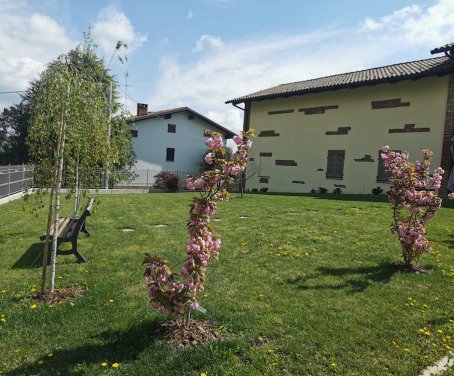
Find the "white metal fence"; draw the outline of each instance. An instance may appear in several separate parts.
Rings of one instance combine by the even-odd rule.
[[[8,165],[4,166],[0,166],[0,198],[8,196],[25,190],[32,187],[33,183],[32,170],[32,166],[26,165]]]
[[[129,171],[115,171],[107,177],[101,170],[89,181],[84,181],[84,188],[89,189],[151,189],[156,181],[156,175],[163,171],[147,169],[133,169]],[[25,190],[26,189],[42,185],[37,182],[33,185],[33,166],[29,165],[7,165],[5,166],[0,166],[0,198],[8,196]],[[181,171],[165,171],[179,176],[181,181],[181,188],[184,189],[188,175],[199,175],[196,171],[191,172]],[[74,176],[63,174],[62,188],[65,188],[74,185]]]
[[[111,188],[139,188],[148,189],[152,188],[156,180],[156,175],[163,171],[147,169],[134,169],[129,172],[124,172],[118,171],[114,173],[114,176],[112,176],[114,182],[113,187],[111,182]],[[165,171],[177,175],[181,178],[180,179],[182,188],[185,187],[186,181],[188,175],[198,175],[198,172],[176,171]]]

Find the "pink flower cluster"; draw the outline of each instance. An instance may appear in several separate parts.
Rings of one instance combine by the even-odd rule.
[[[391,188],[388,197],[389,202],[393,205],[393,223],[390,230],[397,234],[401,244],[403,258],[407,265],[411,265],[416,257],[420,257],[424,253],[431,251],[430,243],[425,237],[425,226],[428,221],[435,216],[436,212],[440,209],[442,201],[438,194],[444,170],[439,167],[435,169],[431,176],[429,172],[432,153],[429,149],[422,150],[423,160],[414,163],[409,162],[409,156],[407,152],[401,153],[391,151],[387,145],[382,150],[381,157],[387,170],[390,174],[389,183]],[[407,210],[402,213],[402,209]]]
[[[248,157],[248,152],[252,144],[249,138],[254,134],[252,130],[234,137],[234,141],[237,146],[237,150],[229,161],[224,159],[225,151],[221,135],[213,132],[206,142],[209,150],[205,158],[205,162],[213,166],[212,170],[206,171],[200,178],[188,177],[186,185],[187,190],[202,190],[201,197],[195,197],[190,207],[190,216],[187,224],[189,238],[187,244],[187,256],[183,263],[181,273],[182,281],[178,281],[178,276],[172,272],[164,260],[156,257],[147,256],[145,260],[148,266],[145,272],[145,284],[147,285],[152,307],[163,314],[177,314],[198,309],[197,293],[204,291],[204,285],[206,268],[211,258],[217,258],[219,249],[221,245],[221,239],[214,233],[210,223],[211,217],[216,213],[217,207],[216,201],[226,201],[229,197],[224,185],[233,183],[233,177],[245,169]]]

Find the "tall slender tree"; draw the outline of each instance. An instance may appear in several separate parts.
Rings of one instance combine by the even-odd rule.
[[[59,217],[60,201],[60,191],[63,173],[65,174],[65,186],[76,191],[73,211],[73,215],[77,215],[80,199],[80,189],[99,177],[99,169],[115,168],[122,164],[131,163],[131,143],[124,119],[120,115],[113,123],[109,114],[118,110],[119,106],[117,101],[108,102],[108,88],[117,86],[114,79],[109,73],[104,62],[96,56],[91,40],[87,38],[85,44],[51,62],[35,84],[28,137],[28,149],[34,165],[35,180],[41,187],[50,187],[50,200],[46,239],[45,243],[41,287],[43,294],[45,289],[49,239],[51,224],[56,226]],[[54,291],[57,242],[54,236],[51,254],[50,292]]]

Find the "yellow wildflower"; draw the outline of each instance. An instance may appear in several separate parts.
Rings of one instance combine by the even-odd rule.
[[[202,376],[206,376],[208,375],[204,372],[203,372],[199,375]]]
[[[42,360],[38,360],[37,363],[39,365],[43,365],[44,363],[44,361]]]
[[[36,304],[32,304],[31,307],[32,311],[33,310],[37,308],[37,305]]]
[[[111,367],[116,369],[119,368],[119,363],[113,363]]]
[[[47,355],[49,359],[50,358],[53,357],[53,353],[51,352],[50,351]]]
[[[334,362],[333,362],[329,365],[334,368],[338,365]]]
[[[114,300],[113,299],[109,299],[109,303],[114,303]]]
[[[101,365],[103,367],[107,367],[108,363],[107,365],[107,362],[102,362]]]

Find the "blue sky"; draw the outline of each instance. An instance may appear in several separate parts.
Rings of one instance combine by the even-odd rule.
[[[454,41],[454,0],[427,0],[423,1],[391,0],[372,1],[356,0],[184,0],[0,0],[0,92],[22,90],[26,88],[30,79],[35,78],[48,62],[80,43],[84,31],[91,27],[101,57],[109,60],[117,41],[122,40],[129,45],[127,63],[113,62],[110,67],[117,77],[120,84],[122,99],[129,110],[134,114],[137,102],[149,103],[149,110],[159,110],[186,105],[237,132],[242,124],[242,111],[223,103],[230,99],[279,84],[361,69],[430,57],[430,49]],[[20,101],[18,94],[0,94],[0,108]],[[128,75],[128,85],[126,90],[126,71]]]

